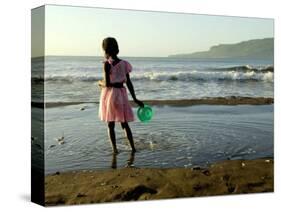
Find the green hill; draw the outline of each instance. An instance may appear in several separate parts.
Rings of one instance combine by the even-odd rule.
[[[221,44],[214,46],[211,47],[208,51],[196,52],[188,54],[183,54],[169,55],[169,57],[184,58],[239,58],[266,59],[273,59],[274,51],[274,39],[272,38],[265,38],[263,39],[256,39],[252,40],[244,41],[234,44]]]

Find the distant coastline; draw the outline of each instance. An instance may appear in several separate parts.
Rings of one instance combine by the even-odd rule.
[[[262,39],[255,39],[232,44],[220,44],[213,46],[207,51],[196,52],[185,54],[186,53],[180,54],[169,55],[170,58],[176,58],[197,59],[204,58],[209,59],[213,58],[222,59],[231,59],[229,58],[238,59],[273,59],[274,53],[274,38],[264,38]]]

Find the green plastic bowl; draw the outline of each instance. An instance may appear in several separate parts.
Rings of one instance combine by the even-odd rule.
[[[139,107],[137,111],[137,115],[139,120],[142,122],[148,122],[152,119],[153,115],[153,111],[151,107],[148,105],[144,105],[144,107]]]

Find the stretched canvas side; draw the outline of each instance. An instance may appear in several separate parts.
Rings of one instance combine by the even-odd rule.
[[[45,36],[45,7],[41,6],[32,10],[31,15],[31,37],[32,43],[31,50],[32,54],[31,63],[31,126],[31,191],[31,201],[41,205],[45,205],[44,172],[44,79],[44,54],[45,46],[44,42]]]

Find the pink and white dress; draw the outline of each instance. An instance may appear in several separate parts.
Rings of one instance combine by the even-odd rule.
[[[126,87],[120,88],[108,87],[104,87],[101,92],[99,108],[99,116],[102,121],[109,122],[127,122],[134,121],[134,115],[131,107],[129,103],[127,91]],[[110,83],[126,83],[126,74],[132,72],[132,67],[130,63],[124,60],[119,61],[117,64],[113,65],[111,60],[107,60],[111,66],[110,71]]]

